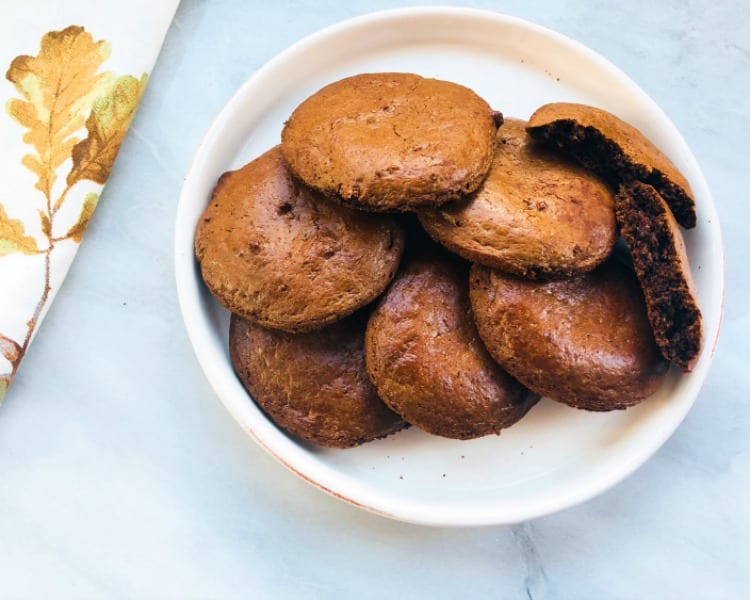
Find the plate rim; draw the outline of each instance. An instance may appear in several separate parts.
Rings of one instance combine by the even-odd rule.
[[[726,289],[724,245],[715,204],[704,175],[692,151],[672,121],[648,94],[620,68],[595,51],[574,39],[541,25],[515,16],[483,9],[435,6],[422,6],[383,10],[364,14],[335,23],[307,35],[271,58],[245,80],[216,114],[196,147],[185,175],[178,203],[175,223],[174,264],[178,298],[182,319],[196,357],[205,375],[222,404],[257,444],[297,476],[330,495],[353,505],[382,516],[418,524],[444,526],[467,526],[509,524],[536,518],[574,506],[597,496],[625,479],[654,455],[677,429],[693,405],[704,383],[714,355],[722,324]],[[718,274],[721,293],[719,313],[713,339],[704,338],[704,360],[697,366],[688,393],[689,399],[678,416],[660,431],[646,450],[621,462],[621,468],[613,474],[577,487],[576,492],[548,498],[524,510],[496,512],[490,509],[461,514],[451,507],[427,505],[423,502],[410,500],[405,507],[403,499],[394,501],[391,494],[385,494],[330,466],[312,463],[301,448],[290,457],[283,456],[254,430],[241,409],[222,391],[223,385],[217,370],[201,352],[199,335],[195,324],[191,325],[190,273],[196,270],[192,251],[186,253],[186,246],[192,249],[193,229],[182,226],[189,188],[205,149],[215,138],[226,113],[242,101],[257,80],[294,56],[338,34],[363,25],[380,26],[394,19],[420,17],[441,17],[467,16],[533,31],[564,45],[605,67],[651,104],[652,108],[685,146],[692,171],[700,178],[705,206],[701,205],[701,211],[710,207],[710,221],[714,221],[720,266]],[[308,467],[329,472],[319,479],[309,475]],[[190,244],[186,244],[187,229]]]

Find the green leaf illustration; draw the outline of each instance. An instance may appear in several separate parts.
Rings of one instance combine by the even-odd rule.
[[[35,238],[25,235],[24,225],[22,221],[8,217],[2,204],[0,204],[0,256],[18,252],[29,255],[38,253],[38,248]]]
[[[108,94],[96,99],[86,123],[88,134],[86,139],[78,143],[72,150],[73,166],[67,178],[68,185],[72,185],[81,180],[86,179],[102,184],[106,182],[121,144],[135,113],[146,83],[147,77],[144,73],[140,80],[130,75],[119,77]]]
[[[85,196],[78,222],[70,228],[66,235],[66,237],[74,240],[75,242],[80,243],[100,197],[95,193],[90,193]]]

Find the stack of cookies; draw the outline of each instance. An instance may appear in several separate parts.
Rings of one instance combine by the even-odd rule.
[[[205,285],[232,314],[228,349],[235,371],[254,400],[277,425],[297,437],[326,447],[352,447],[414,425],[435,435],[464,440],[497,433],[521,419],[542,395],[581,409],[600,411],[627,408],[647,398],[658,386],[670,362],[689,371],[700,351],[701,321],[679,226],[692,227],[697,222],[689,185],[670,161],[637,130],[608,112],[582,105],[552,104],[540,108],[528,122],[504,118],[473,91],[458,84],[401,72],[357,75],[328,85],[303,102],[285,123],[280,144],[238,170],[223,174],[196,229],[195,248]],[[624,262],[614,251],[620,232],[628,249]]]

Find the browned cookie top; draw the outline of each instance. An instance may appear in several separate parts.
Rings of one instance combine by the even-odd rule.
[[[540,282],[524,280],[476,264],[471,270],[470,297],[478,330],[490,353],[506,370],[531,389],[550,398],[583,409],[599,411],[625,408],[638,403],[653,392],[666,368],[654,341],[636,275],[612,258],[593,271],[567,280]]]
[[[591,270],[609,256],[616,239],[613,195],[607,186],[590,172],[541,148],[527,137],[524,120],[507,119],[497,134],[497,143],[491,170],[478,191],[466,199],[444,205],[439,208],[420,211],[419,217],[423,226],[434,239],[456,253],[479,263],[530,278],[564,276]]]
[[[289,174],[278,146],[238,170],[223,174],[215,188],[212,199],[196,229],[195,248],[204,280],[211,291],[227,309],[262,325],[287,331],[307,331],[321,327],[351,313],[379,295],[395,274],[404,244],[404,231],[392,218],[351,210],[331,202],[295,181]]]
[[[388,409],[379,398],[367,375],[364,356],[364,335],[366,316],[356,314],[318,332],[295,334],[265,329],[233,314],[230,327],[230,355],[235,371],[260,408],[281,428],[302,439],[325,446],[340,448],[352,447],[398,431],[405,426],[403,420]]]
[[[373,73],[349,77],[322,88],[297,107],[284,127],[282,134],[282,151],[292,170],[302,181],[328,195],[337,197],[350,205],[368,210],[401,211],[424,206],[434,206],[472,191],[478,187],[490,167],[496,128],[489,105],[471,90],[458,84],[405,73]]]
[[[468,297],[467,267],[448,257],[423,257],[412,260],[400,273],[370,318],[366,335],[367,368],[381,398],[407,421],[431,433],[451,438],[466,439],[497,433],[519,420],[538,399],[494,363],[482,344],[472,320]]]
[[[624,238],[633,258],[634,268],[643,289],[649,316],[656,340],[665,358],[687,371],[691,369],[700,352],[702,333],[702,318],[694,288],[686,251],[681,232],[671,212],[662,198],[652,186],[638,182],[621,186],[616,202],[617,217]]]
[[[582,164],[606,178],[615,185],[632,180],[639,180],[653,185],[665,199],[678,221],[683,227],[690,228],[696,225],[695,204],[689,184],[684,176],[668,157],[655,146],[642,132],[613,114],[601,109],[575,103],[554,103],[541,106],[529,120],[528,131],[532,137],[552,147],[568,153]]]

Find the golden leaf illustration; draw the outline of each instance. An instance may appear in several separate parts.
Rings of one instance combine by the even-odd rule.
[[[88,193],[85,198],[79,218],[76,224],[72,226],[66,235],[66,237],[74,240],[75,242],[80,243],[100,197],[95,193]]]
[[[106,182],[123,139],[133,118],[148,77],[144,74],[140,80],[128,75],[118,78],[109,93],[95,101],[86,123],[88,134],[87,138],[76,145],[72,151],[73,167],[67,178],[68,185],[74,185],[78,180],[87,179],[102,184]]]
[[[5,76],[13,84],[24,99],[11,99],[5,110],[28,130],[22,140],[33,146],[37,154],[23,156],[22,163],[39,177],[36,186],[49,200],[56,177],[55,171],[70,155],[72,149],[79,140],[74,135],[83,125],[88,108],[112,77],[111,73],[98,73],[99,68],[111,51],[106,41],[95,42],[90,34],[79,26],[70,26],[62,30],[50,32],[42,37],[39,54],[35,57],[22,55],[13,60]]]
[[[40,221],[41,228],[44,235],[48,238],[52,238],[52,225],[49,217],[46,213],[41,210],[38,210]]]
[[[24,225],[22,221],[8,217],[2,204],[0,204],[0,256],[9,254],[19,252],[29,255],[38,253],[38,248],[35,238],[25,235]]]
[[[97,41],[80,26],[70,26],[62,30],[49,32],[42,37],[38,56],[19,55],[11,63],[6,75],[21,97],[9,100],[6,105],[6,112],[26,129],[22,139],[35,150],[22,157],[21,163],[37,176],[35,187],[43,193],[46,201],[38,212],[41,230],[49,245],[40,253],[35,238],[26,235],[23,222],[9,217],[0,203],[0,256],[16,252],[44,255],[44,286],[31,318],[26,322],[27,332],[21,345],[0,333],[0,355],[12,363],[11,372],[0,374],[0,401],[7,390],[25,353],[51,294],[52,255],[58,242],[68,239],[80,243],[98,202],[99,195],[91,192],[84,197],[77,222],[70,228],[64,237],[54,237],[55,219],[76,183],[86,179],[102,185],[106,182],[121,144],[140,100],[147,78],[146,73],[139,79],[128,75],[115,79],[113,72],[98,72],[110,53],[109,44],[103,40]],[[59,169],[70,158],[73,165],[66,178],[64,189],[58,190],[54,202],[52,196]],[[86,139],[80,140],[80,132],[86,126]]]

